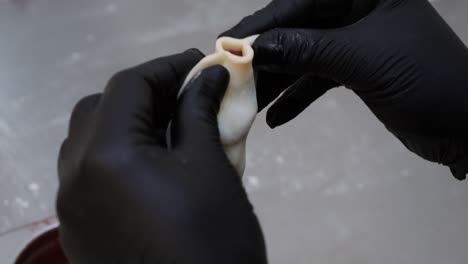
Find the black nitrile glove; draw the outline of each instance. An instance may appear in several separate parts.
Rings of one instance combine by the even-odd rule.
[[[245,19],[235,27],[222,35],[242,37],[254,34],[263,33],[254,44],[255,55],[254,66],[257,72],[258,102],[264,107],[281,93],[285,92],[268,111],[267,122],[272,128],[281,125],[294,118],[329,89],[343,85],[353,90],[394,135],[398,137],[408,149],[428,160],[449,166],[457,179],[464,179],[468,171],[468,49],[440,16],[427,0],[381,0],[374,4],[368,1],[276,0],[264,9]],[[331,19],[321,17],[320,7],[326,5],[324,16]]]
[[[219,137],[217,125],[217,112],[229,79],[229,74],[222,66],[216,66],[208,69],[191,81],[187,90],[177,104],[177,94],[185,75],[203,56],[199,51],[191,50],[181,54],[162,58],[122,72],[112,78],[103,94],[88,97],[79,102],[73,111],[68,137],[62,145],[59,161],[59,189],[57,207],[60,224],[60,234],[64,249],[71,262],[75,264],[132,263],[190,264],[195,263],[246,263],[265,264],[266,260],[263,236],[256,216],[241,183],[241,179],[226,157]],[[170,142],[166,139],[166,131],[172,118],[172,134]]]

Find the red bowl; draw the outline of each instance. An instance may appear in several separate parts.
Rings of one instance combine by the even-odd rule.
[[[57,227],[44,232],[30,242],[23,250],[18,257],[15,262],[15,264],[69,264],[65,256],[59,241],[59,234]]]

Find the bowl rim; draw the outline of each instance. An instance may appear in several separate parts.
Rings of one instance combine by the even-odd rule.
[[[42,228],[33,235],[32,238],[25,242],[23,244],[20,248],[19,252],[15,259],[13,263],[16,264],[22,264],[18,262],[24,255],[28,248],[40,238],[45,235],[54,231],[58,231],[59,223],[57,222],[58,223],[53,223]]]

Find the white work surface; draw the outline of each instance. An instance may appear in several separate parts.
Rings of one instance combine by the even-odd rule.
[[[446,168],[423,161],[407,151],[385,129],[355,95],[344,89],[336,89],[319,100],[294,122],[282,128],[271,130],[266,126],[263,113],[259,116],[248,142],[248,156],[245,182],[264,229],[271,263],[388,264],[468,264],[468,184],[456,181]],[[267,4],[267,0],[117,0],[69,1],[57,0],[0,0],[0,233],[8,235],[0,236],[0,263],[10,264],[17,249],[30,234],[23,229],[11,231],[54,214],[54,199],[57,186],[56,163],[58,149],[65,135],[70,111],[77,100],[88,94],[101,91],[112,74],[119,70],[154,58],[194,47],[211,53],[216,35],[260,6]],[[468,0],[442,0],[433,3],[464,40],[468,42]]]

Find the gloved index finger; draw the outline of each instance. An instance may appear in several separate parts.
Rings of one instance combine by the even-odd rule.
[[[226,36],[236,38],[244,38],[253,35],[262,33],[273,28],[281,26],[281,16],[277,13],[278,7],[278,1],[273,1],[267,5],[267,6],[244,18],[236,25],[230,29],[222,33],[219,37]]]
[[[261,34],[269,30],[276,28],[329,28],[340,27],[351,24],[359,20],[369,13],[375,6],[378,0],[283,0],[273,0],[270,4],[251,15],[244,18],[236,25],[232,28],[222,33],[220,36],[227,36],[237,38],[243,38],[257,34]]]
[[[169,121],[174,113],[177,100],[176,96],[185,75],[202,57],[201,53],[197,54],[192,51],[187,52],[158,59],[118,73],[111,79],[102,97],[96,118],[96,142],[113,145],[120,144],[136,144],[143,142],[166,146],[165,134]]]

